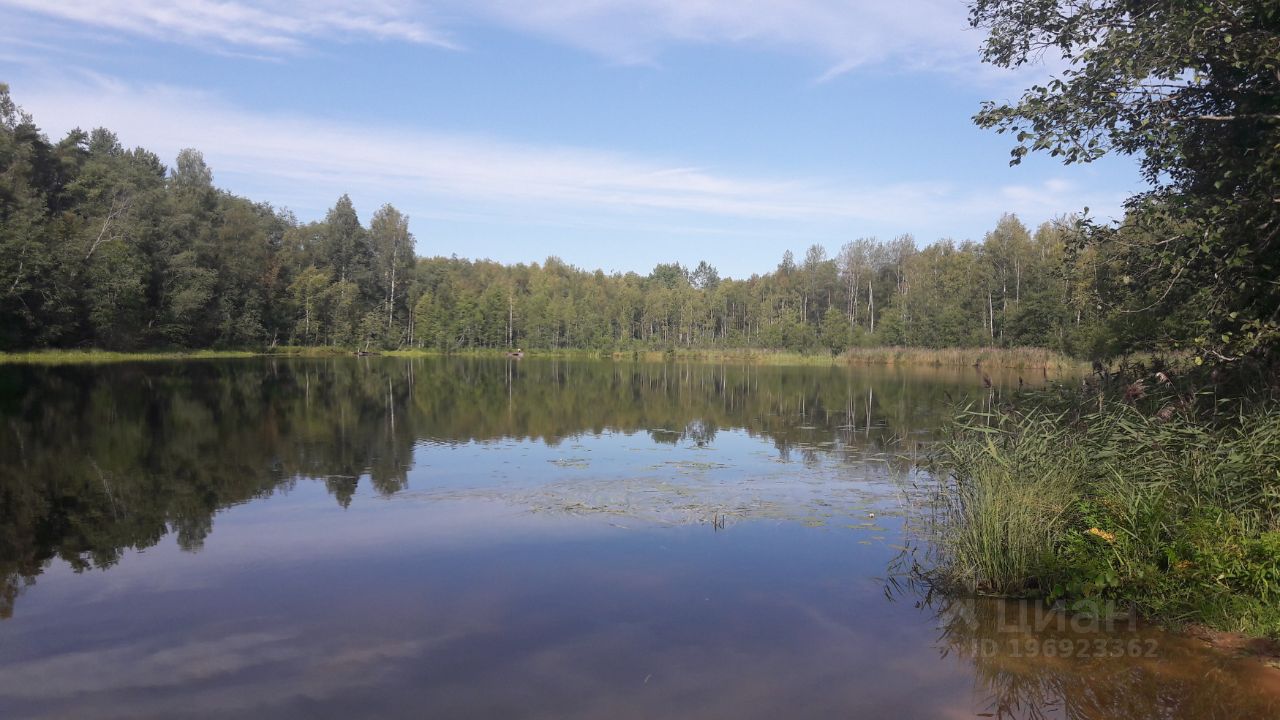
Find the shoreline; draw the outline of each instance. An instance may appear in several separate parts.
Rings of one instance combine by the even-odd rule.
[[[730,362],[755,365],[796,366],[854,366],[863,365],[1007,369],[1057,371],[1074,371],[1088,368],[1088,362],[1042,348],[932,348],[892,347],[854,348],[839,354],[812,353],[754,348],[659,350],[591,350],[587,349],[525,350],[525,357],[561,359],[704,362]],[[251,350],[166,350],[127,352],[99,350],[41,350],[0,353],[0,365],[62,365],[194,360],[239,359],[261,357],[307,358],[357,356],[357,351],[343,348],[287,346],[273,349]],[[366,356],[409,357],[467,357],[486,358],[507,357],[507,349],[473,350],[452,353],[428,349],[372,351]]]

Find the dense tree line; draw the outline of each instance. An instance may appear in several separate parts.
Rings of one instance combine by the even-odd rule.
[[[506,266],[445,257],[420,260],[408,343],[443,348],[508,346],[612,348],[647,347],[756,347],[838,351],[856,345],[968,346],[991,345],[1038,345],[1089,352],[1099,327],[1096,303],[1090,302],[1097,282],[1090,257],[1067,257],[1064,236],[1071,229],[1064,223],[1047,223],[1032,233],[1014,216],[1005,216],[982,242],[937,241],[921,248],[909,235],[885,242],[865,238],[846,244],[834,258],[815,244],[798,263],[788,251],[773,272],[740,280],[724,279],[705,261],[692,270],[673,263],[657,266],[649,275],[588,273],[552,258],[543,264]]]
[[[417,257],[405,214],[386,204],[364,225],[346,195],[318,222],[299,222],[292,214],[218,190],[200,153],[184,149],[171,169],[146,149],[126,149],[109,130],[73,131],[54,143],[0,90],[0,350],[52,347],[149,348],[238,348],[289,345],[456,350],[511,347],[612,349],[694,347],[749,347],[836,351],[856,345],[965,346],[1035,345],[1092,356],[1115,349],[1116,317],[1100,299],[1104,291],[1124,290],[1124,263],[1070,242],[1079,224],[1060,219],[1031,231],[1013,216],[1004,216],[980,242],[941,240],[921,246],[908,235],[884,242],[869,237],[845,244],[833,258],[816,244],[799,261],[788,251],[774,271],[740,280],[722,278],[712,265],[661,264],[646,275],[582,271],[554,257],[531,265]]]
[[[288,213],[217,190],[200,153],[184,149],[171,170],[147,149],[124,149],[113,132],[74,130],[57,143],[48,141],[0,84],[0,320],[0,349],[87,346],[124,349],[148,347],[252,347],[287,341],[312,344],[383,343],[402,329],[414,252],[406,217],[390,205],[381,208],[364,228],[347,196],[340,199],[321,223],[300,223]]]

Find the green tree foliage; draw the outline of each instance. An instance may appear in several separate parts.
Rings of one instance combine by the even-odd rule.
[[[1106,302],[1120,317],[1120,346],[1193,344],[1218,359],[1241,353],[1273,354],[1280,338],[1280,286],[1274,281],[1280,268],[1280,4],[1241,0],[1197,2],[1106,0],[1085,3],[1048,0],[975,0],[971,7],[971,24],[988,31],[984,59],[998,66],[1016,67],[1044,55],[1059,55],[1069,63],[1057,79],[1030,87],[1015,104],[986,103],[975,119],[979,125],[1015,134],[1014,164],[1031,151],[1044,151],[1069,163],[1091,161],[1111,151],[1138,157],[1150,189],[1128,200],[1128,218],[1117,227],[1085,225],[1083,238],[1107,248],[1115,265],[1125,266]]]
[[[773,272],[742,279],[726,278],[707,260],[690,269],[678,263],[661,263],[646,275],[581,270],[555,257],[530,265],[418,256],[406,215],[386,204],[363,225],[349,196],[341,196],[320,222],[299,223],[291,214],[218,190],[213,172],[195,149],[180,152],[171,170],[145,149],[126,150],[109,130],[75,131],[51,144],[2,91],[0,100],[0,349],[92,346],[115,349],[154,347],[266,347],[274,344],[327,345],[358,349],[414,347],[446,351],[511,347],[616,350],[703,347],[753,347],[840,352],[854,345],[894,344],[919,346],[1040,345],[1067,352],[1096,353],[1122,346],[1115,338],[1142,329],[1100,300],[1134,271],[1127,256],[1091,251],[1067,253],[1070,226],[1062,221],[1031,232],[1014,216],[1004,216],[980,243],[941,241],[920,248],[909,235],[884,242],[868,237],[849,243],[833,258],[821,245],[811,246],[799,261],[788,251]]]
[[[154,154],[142,149],[126,150],[109,130],[73,131],[57,144],[49,142],[0,84],[0,319],[0,349],[91,346],[115,349],[151,347],[260,347],[283,341],[329,344],[394,346],[407,341],[414,252],[406,218],[390,205],[378,210],[368,231],[360,224],[349,198],[343,196],[322,222],[300,226],[291,215],[216,189],[212,171],[197,150],[182,150],[170,171]]]
[[[408,218],[388,203],[378,210],[372,218],[369,235],[371,242],[377,282],[385,289],[385,296],[383,314],[386,323],[380,327],[377,337],[381,339],[381,344],[399,344],[404,338],[396,334],[397,327],[396,318],[406,310],[405,297],[407,281],[414,267],[414,239],[408,228]]]
[[[835,307],[828,307],[824,314],[821,329],[821,342],[834,353],[842,352],[852,346],[854,339],[850,321],[845,314]]]
[[[741,280],[720,277],[708,263],[691,274],[676,263],[659,265],[647,276],[583,271],[552,257],[544,264],[505,266],[496,263],[448,258],[422,259],[418,265],[412,346],[449,350],[492,347],[654,349],[677,347],[767,347],[806,351],[824,348],[839,352],[854,345],[895,344],[929,347],[1000,345],[1042,345],[1065,351],[1092,352],[1092,338],[1103,330],[1110,316],[1096,311],[1096,283],[1076,275],[1097,270],[1066,255],[1063,238],[1071,229],[1066,222],[1047,223],[1031,234],[1014,216],[1006,216],[982,243],[941,241],[918,250],[909,237],[885,244],[869,238],[848,245],[834,261],[812,250],[802,265],[784,258],[776,272]]]

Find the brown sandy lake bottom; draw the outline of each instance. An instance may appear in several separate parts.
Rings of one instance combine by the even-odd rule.
[[[958,401],[992,402],[979,371],[434,359],[342,358],[0,369],[0,718],[1121,718],[1280,718],[1279,671],[1122,618],[1095,622],[1055,614],[1034,604],[941,599],[893,580],[895,562],[914,540],[903,512],[923,478],[913,467]],[[987,370],[996,390],[1047,381],[1040,372]]]

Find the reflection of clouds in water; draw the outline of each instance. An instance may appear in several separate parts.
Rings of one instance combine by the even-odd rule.
[[[694,542],[711,534],[658,531],[633,544],[601,549],[577,536],[547,561],[546,550],[524,553],[516,546],[465,557],[463,564],[390,562],[367,574],[344,567],[339,582],[372,583],[353,592],[338,589],[310,610],[298,607],[301,597],[265,595],[236,610],[237,616],[262,619],[222,625],[242,631],[219,638],[217,626],[175,627],[170,635],[145,644],[125,639],[98,650],[58,654],[0,668],[0,706],[46,712],[49,717],[105,718],[507,716],[571,718],[710,717],[846,717],[959,718],[989,711],[983,686],[974,695],[974,666],[960,651],[939,660],[935,631],[909,603],[869,602],[880,595],[856,566],[828,554],[845,545],[809,545],[813,539],[840,535],[791,529],[792,544],[771,552],[765,547]],[[758,557],[762,551],[797,559],[802,565],[792,574],[776,569],[777,557]],[[1191,681],[1175,666],[1159,670],[1174,684]],[[646,553],[656,539],[672,561]],[[686,553],[711,547],[722,551],[700,558]],[[69,617],[70,633],[91,620]],[[755,567],[765,568],[762,578],[747,577]],[[124,638],[130,627],[105,630]],[[311,582],[291,592],[312,592]]]
[[[860,610],[841,571],[831,577],[829,597],[810,588],[722,587],[702,561],[673,574],[658,560],[599,565],[599,558],[571,553],[552,565],[503,571],[506,552],[476,566],[477,575],[469,580],[407,566],[358,593],[328,599],[319,618],[266,595],[236,613],[262,620],[222,626],[242,628],[274,620],[282,630],[218,636],[219,626],[178,627],[158,642],[121,641],[96,650],[33,659],[22,674],[0,680],[0,705],[40,711],[54,717],[265,717],[280,718],[492,715],[570,718],[831,716],[840,710],[900,707],[902,717],[932,717],[952,697],[967,690],[968,677],[931,662],[926,626],[903,627],[887,634],[896,612],[892,605]],[[884,664],[888,655],[902,656],[902,670],[885,677]],[[30,682],[39,675],[59,679],[41,686]],[[8,694],[15,685],[33,686],[24,694]],[[419,577],[425,585],[405,587],[405,579]],[[107,628],[112,635],[126,636],[130,628]]]
[[[944,707],[948,693],[921,693],[916,689],[922,681],[954,691],[966,680],[951,673],[939,676],[927,662],[868,689],[858,678],[879,661],[849,632],[840,637],[845,644],[819,642],[830,629],[825,623],[808,623],[801,611],[787,624],[793,632],[763,652],[755,637],[745,640],[694,633],[683,640],[655,642],[653,628],[643,623],[609,623],[516,647],[458,674],[439,671],[453,652],[465,656],[466,639],[456,638],[437,643],[373,638],[359,641],[248,634],[150,651],[137,647],[123,647],[39,661],[0,684],[5,694],[20,683],[32,684],[20,698],[67,698],[76,718],[265,716],[272,717],[314,717],[314,702],[343,702],[380,717],[379,708],[398,708],[391,716],[452,716],[484,706],[509,714],[557,718],[642,717],[774,717],[790,708],[806,716],[895,703],[903,717],[931,717]],[[56,679],[38,683],[40,673]],[[821,698],[808,696],[821,687]],[[418,683],[402,682],[413,675]],[[68,716],[55,710],[49,716]]]
[[[54,655],[46,658],[0,666],[0,696],[27,698],[49,698],[111,690],[175,687],[237,673],[255,666],[305,659],[305,650],[289,643],[293,639],[287,635],[268,633],[244,633],[212,639],[186,641],[176,645],[157,647],[147,642]]]
[[[845,717],[868,711],[882,717],[885,708],[894,707],[892,717],[936,717],[958,693],[962,697],[970,679],[956,667],[936,663],[919,653],[913,662],[901,662],[900,672],[884,673],[885,656],[911,657],[911,647],[886,647],[850,625],[827,619],[802,606],[763,600],[763,613],[752,612],[741,607],[728,610],[722,628],[691,629],[679,637],[666,637],[644,622],[604,625],[591,632],[551,641],[523,655],[513,656],[493,673],[508,679],[497,692],[499,700],[530,696],[552,701],[538,716],[567,718],[694,717],[718,718]],[[440,708],[468,708],[468,685],[452,684],[432,690]]]
[[[422,496],[410,492],[388,498],[372,497],[345,510],[335,508],[323,488],[312,486],[284,496],[226,510],[218,519],[219,532],[211,535],[204,548],[195,554],[165,544],[145,551],[126,551],[121,561],[105,571],[76,572],[60,561],[54,561],[38,583],[27,592],[53,597],[56,604],[47,610],[55,612],[132,595],[160,595],[212,589],[239,581],[238,574],[266,569],[307,567],[322,563],[373,556],[389,551],[442,551],[480,548],[525,540],[553,541],[559,538],[590,538],[611,530],[607,524],[533,514],[523,507],[489,497],[441,494]],[[42,614],[38,601],[25,612]]]
[[[312,701],[334,698],[388,681],[398,663],[408,662],[434,647],[455,640],[458,633],[432,638],[403,639],[356,636],[332,636],[318,629],[308,633],[241,633],[220,638],[180,641],[173,645],[134,643],[66,654],[0,667],[0,698],[70,706],[75,712],[52,711],[49,717],[104,718],[208,716],[249,712],[253,716],[266,707],[287,705],[303,697]]]
[[[78,606],[109,601],[121,595],[144,593],[153,594],[209,591],[218,588],[218,578],[205,572],[183,570],[190,562],[190,554],[175,546],[149,548],[145,552],[150,571],[134,565],[128,560],[135,554],[145,554],[138,551],[127,551],[120,563],[108,569],[77,572],[59,561],[52,562],[35,587],[57,588],[75,586],[74,596],[66,599]],[[40,613],[42,608],[35,606],[24,609],[25,613]],[[154,571],[159,567],[168,568],[163,571]]]

